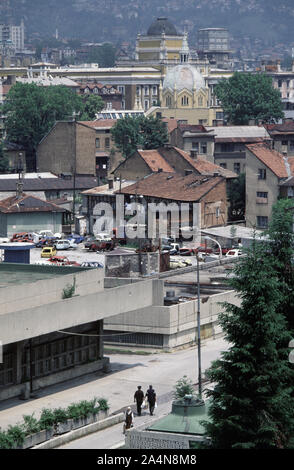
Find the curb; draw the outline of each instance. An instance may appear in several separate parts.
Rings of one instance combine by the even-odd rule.
[[[111,416],[105,419],[80,428],[57,437],[55,437],[50,440],[38,445],[31,448],[32,449],[52,449],[95,432],[99,431],[119,423],[123,422],[125,418],[124,413],[120,413],[113,416]]]

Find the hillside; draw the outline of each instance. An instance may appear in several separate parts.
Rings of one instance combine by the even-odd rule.
[[[109,40],[115,42],[121,40],[134,40],[138,32],[145,33],[151,22],[158,16],[167,16],[175,25],[180,33],[187,26],[191,40],[195,42],[197,29],[201,27],[228,27],[233,36],[243,35],[260,39],[266,44],[279,43],[294,43],[294,30],[292,26],[294,18],[294,4],[293,0],[226,0],[180,0],[160,0],[147,0],[143,2],[138,0],[0,0],[0,22],[9,21],[18,25],[23,17],[28,36],[54,36],[57,27],[60,37],[100,41]]]

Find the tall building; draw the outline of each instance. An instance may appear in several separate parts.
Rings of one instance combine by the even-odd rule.
[[[229,64],[230,55],[229,36],[228,30],[224,28],[204,28],[198,30],[197,40],[198,46],[198,55],[202,58],[206,56],[211,63],[215,63],[217,67],[223,68],[227,68]]]
[[[22,19],[20,26],[1,24],[0,25],[0,42],[2,46],[4,46],[8,44],[12,44],[14,49],[17,51],[20,51],[24,50],[24,23]]]

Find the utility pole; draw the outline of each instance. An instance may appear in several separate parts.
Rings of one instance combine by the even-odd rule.
[[[197,263],[197,336],[198,358],[198,384],[199,394],[200,400],[202,397],[202,387],[201,368],[201,334],[200,313],[200,286],[199,265],[199,259],[197,254],[196,253]]]

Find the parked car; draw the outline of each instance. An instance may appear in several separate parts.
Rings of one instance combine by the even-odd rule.
[[[62,235],[59,233],[54,233],[50,230],[40,230],[38,233],[38,235],[42,238],[51,237],[58,238],[62,238]]]
[[[54,246],[56,247],[56,250],[66,250],[70,248],[71,248],[71,242],[69,240],[65,239],[59,239],[54,242]]]
[[[179,249],[179,255],[184,256],[192,256],[196,254],[196,250],[192,248],[188,248],[184,247]]]
[[[42,248],[46,246],[54,246],[55,241],[56,243],[56,238],[54,237],[45,237],[47,238],[43,238],[36,243],[35,242],[35,247],[38,248]]]
[[[20,232],[13,234],[13,235],[10,241],[13,242],[34,242],[34,241],[36,238],[36,234],[32,232]]]
[[[48,261],[55,265],[72,266],[82,266],[78,262],[70,260],[65,256],[61,256],[57,255],[56,256],[52,256]]]
[[[51,257],[56,255],[57,252],[55,247],[53,246],[46,246],[42,248],[41,257],[42,258],[51,258]]]
[[[225,256],[228,257],[237,257],[243,254],[241,249],[232,249],[227,252]]]
[[[77,234],[71,234],[66,237],[69,240],[71,240],[75,242],[75,244],[79,244],[79,243],[83,242],[85,237],[82,236]]]
[[[96,237],[94,236],[89,235],[84,238],[83,245],[84,249],[89,249],[90,245],[91,247],[92,242],[96,240]]]

